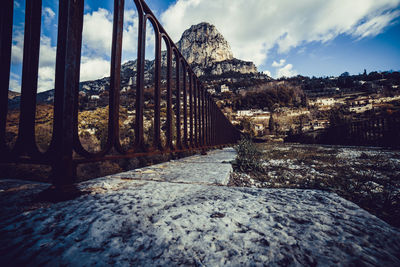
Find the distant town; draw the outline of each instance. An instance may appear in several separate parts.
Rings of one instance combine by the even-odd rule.
[[[207,83],[208,90],[217,100],[218,104],[235,125],[245,132],[252,136],[267,138],[284,137],[290,134],[325,129],[331,125],[341,123],[336,120],[356,120],[381,115],[399,115],[400,107],[400,72],[371,72],[367,74],[365,70],[361,75],[351,75],[344,73],[338,77],[312,78],[301,76],[266,81],[262,78],[248,89],[243,85],[245,79],[230,78],[215,80],[211,83]]]

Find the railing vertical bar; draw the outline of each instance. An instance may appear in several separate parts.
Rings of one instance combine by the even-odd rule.
[[[145,51],[146,29],[146,23],[145,16],[140,9],[138,12],[138,17],[139,21],[138,32],[138,44],[137,67],[137,77],[136,81],[137,85],[136,100],[136,113],[135,136],[135,147],[136,151],[144,151],[143,121],[144,89],[144,75]]]
[[[15,147],[15,151],[18,153],[27,152],[32,156],[37,150],[35,142],[35,121],[36,99],[38,75],[39,59],[40,38],[41,22],[41,16],[42,0],[36,1],[26,1],[25,20],[24,45],[23,56],[22,81],[21,86],[20,120],[18,135]]]
[[[109,101],[110,107],[109,112],[108,135],[108,150],[114,145],[119,145],[119,111],[120,95],[121,73],[122,42],[123,38],[124,7],[124,0],[114,0],[114,12],[113,31],[111,63],[110,88],[110,97]]]
[[[218,111],[218,128],[219,126],[218,133],[219,133],[221,133],[224,126],[224,122],[222,116],[221,117],[221,112],[218,108],[217,113]],[[223,136],[220,134],[219,135],[218,134],[219,138],[218,144],[221,145],[223,141],[221,140],[223,140]]]
[[[215,105],[215,124],[216,128],[215,126],[216,140],[216,145],[219,145],[219,137],[218,133],[220,129],[219,128],[220,124],[219,126],[219,118],[218,107],[219,106]]]
[[[205,91],[203,87],[201,87],[201,98],[202,118],[202,143],[204,147],[206,144],[206,135],[205,137],[206,132],[205,115]]]
[[[155,103],[154,110],[154,141],[153,145],[154,149],[162,150],[163,149],[161,144],[160,135],[161,137],[160,126],[161,128],[160,121],[160,115],[161,109],[160,111],[161,91],[161,39],[161,35],[157,27],[156,39],[155,52],[155,78],[154,99]]]
[[[201,147],[203,146],[202,139],[202,117],[201,100],[201,94],[200,83],[198,80],[197,84],[197,88],[198,102],[198,133],[199,143],[199,147]]]
[[[217,134],[219,129],[218,126],[218,108],[216,104],[214,102],[214,135],[215,145],[218,145],[218,134]]]
[[[211,115],[210,108],[211,98],[208,94],[207,101],[207,130],[208,128],[207,135],[207,144],[210,145],[211,145]]]
[[[198,97],[197,90],[197,79],[195,76],[193,83],[193,98],[194,122],[194,139],[195,147],[199,147],[198,136],[198,115],[197,102]]]
[[[193,77],[192,73],[189,72],[189,102],[190,126],[190,147],[194,147],[193,130],[193,111],[194,113],[193,106]]]
[[[176,92],[176,134],[177,138],[176,143],[176,148],[180,149],[182,148],[181,141],[181,121],[180,108],[181,110],[180,103],[180,93],[181,95],[180,88],[180,77],[181,79],[180,70],[181,61],[178,54],[175,54],[176,62],[176,89],[175,94]]]
[[[205,143],[207,147],[209,145],[208,138],[209,134],[208,133],[209,129],[208,120],[208,95],[206,91],[205,92],[205,102],[204,100],[205,108]]]
[[[11,55],[12,39],[13,17],[13,0],[5,0],[2,4],[2,8],[0,12],[0,34],[1,38],[0,49],[0,112],[0,155],[8,150],[5,139],[6,123],[8,108],[8,94],[9,86]]]
[[[173,118],[172,111],[172,90],[171,86],[172,68],[172,52],[170,46],[168,42],[167,53],[167,147],[171,150],[173,149],[172,136],[172,122]]]
[[[211,100],[210,107],[210,120],[211,128],[210,126],[211,134],[211,145],[212,145],[216,144],[214,142],[214,106],[212,101]]]
[[[55,92],[53,137],[51,146],[53,153],[52,175],[53,185],[60,186],[73,183],[76,176],[76,167],[73,161],[73,151],[74,139],[77,135],[78,95],[81,50],[84,6],[83,1],[66,0],[59,2],[59,13],[56,64]]]
[[[208,107],[209,115],[209,142],[211,146],[212,144],[212,98],[210,94],[209,101],[209,109]]]
[[[183,123],[184,121],[183,128],[184,131],[183,144],[186,149],[188,146],[188,136],[187,131],[188,133],[187,116],[187,85],[188,87],[187,80],[187,68],[184,64],[183,66],[183,71],[182,69],[183,77],[183,89],[182,87],[183,93]]]

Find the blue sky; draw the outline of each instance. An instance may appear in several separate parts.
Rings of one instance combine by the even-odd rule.
[[[178,41],[183,31],[192,25],[205,21],[214,24],[231,45],[235,57],[255,62],[259,71],[267,73],[274,77],[300,75],[310,76],[336,76],[346,71],[352,74],[362,73],[364,69],[370,71],[400,70],[400,0],[329,0],[325,1],[315,0],[279,0],[176,0],[172,1],[158,0],[146,0],[147,3],[159,19],[174,41]],[[81,71],[81,81],[96,79],[109,75],[113,3],[108,1],[85,0],[85,9]],[[54,69],[57,38],[58,0],[43,0],[42,13],[42,30],[38,87],[40,92],[54,87]],[[24,14],[25,0],[15,0],[13,42],[10,89],[19,91],[22,65]],[[126,0],[123,49],[123,61],[134,59],[136,54],[137,14],[132,0]],[[149,27],[146,57],[153,58],[154,36]]]

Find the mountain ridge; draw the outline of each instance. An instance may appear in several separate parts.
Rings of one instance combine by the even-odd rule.
[[[196,25],[192,25],[189,29],[185,30],[181,38],[176,44],[178,48],[197,76],[201,79],[225,75],[259,75],[256,67],[253,62],[245,61],[235,58],[229,44],[215,26],[207,22],[203,22]],[[94,95],[99,95],[108,90],[109,86],[110,77],[104,77],[98,79],[80,82],[79,84],[80,94],[90,97]],[[128,88],[134,87],[136,82],[136,59],[128,61],[121,65],[121,93],[128,90]],[[145,87],[151,84],[154,79],[154,73],[155,60],[145,60],[144,69]],[[52,103],[54,98],[54,88],[37,94],[37,103]],[[20,100],[20,95],[13,93],[10,94],[9,103],[9,108],[13,109],[18,108]],[[162,51],[161,63],[162,65],[162,73],[166,68],[166,52]]]

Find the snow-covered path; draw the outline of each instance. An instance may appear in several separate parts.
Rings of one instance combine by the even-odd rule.
[[[307,266],[311,265],[326,266],[350,265],[373,266],[400,266],[400,231],[335,194],[315,190],[239,188],[216,185],[213,179],[208,185],[193,178],[203,169],[198,167],[188,181],[182,176],[169,181],[164,174],[158,176],[151,171],[141,170],[134,173],[154,174],[157,179],[139,180],[137,176],[119,175],[97,179],[79,184],[80,189],[87,193],[73,200],[54,204],[33,201],[35,194],[45,188],[48,184],[11,180],[0,180],[0,201],[2,208],[0,212],[0,261],[3,266],[61,266],[110,266],[157,266],[195,265],[214,266],[255,266],[259,265],[278,266]],[[212,164],[227,165],[223,150],[207,156]],[[212,157],[222,157],[219,162],[212,161]],[[157,172],[157,168],[153,165],[152,170]]]

